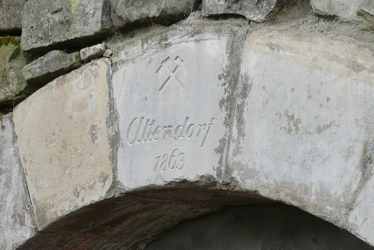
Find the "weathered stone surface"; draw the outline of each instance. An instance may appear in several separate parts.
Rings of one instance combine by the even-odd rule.
[[[192,11],[194,7],[196,0],[151,0],[153,1],[145,0],[111,0],[112,6],[112,16],[115,26],[120,27],[124,26],[131,23],[137,22],[141,22],[149,20],[153,20],[165,21],[168,19],[174,19],[172,20],[182,19],[186,18]]]
[[[5,102],[9,102],[18,98],[23,90],[25,89],[27,84],[22,75],[22,69],[25,64],[25,59],[21,53],[19,44],[19,40],[14,37],[0,37],[0,104]]]
[[[85,62],[90,61],[90,60],[99,58],[103,56],[106,50],[106,47],[105,43],[101,43],[90,47],[85,48],[81,50],[80,51],[80,59]]]
[[[24,67],[22,71],[24,77],[27,81],[32,82],[47,82],[78,67],[81,65],[80,56],[79,52],[69,54],[62,51],[54,50],[39,58]]]
[[[360,8],[360,6],[367,0],[311,0],[311,2],[314,12],[321,15],[337,16],[343,19],[348,20],[356,20],[357,18],[357,12]]]
[[[260,22],[264,21],[277,6],[278,0],[267,0],[263,1],[253,0],[241,0],[233,1],[211,0],[203,0],[202,11],[205,16],[213,15],[232,14],[236,14],[241,15],[252,21]]]
[[[374,1],[368,0],[366,0],[360,7],[359,11],[358,11],[357,15],[363,18],[372,25],[374,25]]]
[[[15,32],[20,33],[21,29],[22,17],[22,13],[23,7],[26,1],[27,0],[0,0],[0,33],[13,33]]]
[[[23,19],[22,46],[23,50],[30,51],[52,46],[52,47],[61,46],[62,43],[71,42],[68,44],[79,45],[91,42],[91,40],[99,38],[104,33],[111,27],[110,12],[110,3],[106,0],[97,0],[93,1],[89,0],[57,0],[53,1],[47,0],[29,0],[25,5]]]
[[[372,185],[373,167],[372,160],[374,156],[373,140],[374,130],[374,76],[373,45],[338,34],[331,36],[307,30],[302,26],[299,30],[296,25],[277,28],[268,27],[250,33],[244,50],[242,67],[238,92],[237,108],[229,163],[228,178],[234,178],[240,187],[246,190],[257,190],[262,196],[289,203],[328,220],[352,232],[373,245],[374,226],[372,216],[373,199],[368,196],[373,192]]]
[[[125,42],[124,48],[118,52],[119,56],[114,58],[115,68],[113,75],[114,97],[119,118],[120,144],[118,151],[118,178],[125,187],[130,189],[152,185],[160,185],[183,179],[192,180],[207,176],[218,176],[223,159],[223,152],[227,130],[225,124],[226,114],[222,102],[226,94],[226,88],[229,83],[229,68],[233,66],[230,58],[233,48],[233,41],[237,40],[235,33],[241,34],[236,28],[226,25],[225,29],[199,26],[199,29],[186,25],[177,29],[162,33],[149,38],[145,38],[141,41]]]
[[[373,226],[374,224],[374,213],[373,209],[374,203],[374,199],[373,192],[374,188],[373,167],[373,160],[371,156],[367,163],[371,172],[372,173],[368,172],[366,177],[363,178],[369,178],[365,183],[360,189],[360,193],[356,200],[354,207],[351,212],[349,219],[349,224],[353,229],[352,231],[361,237],[365,238],[368,241],[374,246],[373,242],[374,242]]]
[[[14,133],[11,116],[0,116],[0,202],[0,249],[5,250],[13,250],[22,243],[34,234],[34,227],[31,212],[30,202],[28,196],[25,185],[22,168],[21,168],[17,153],[18,153],[14,143]]]
[[[26,178],[33,204],[37,222],[39,228],[43,228],[60,217],[79,208],[104,198],[112,183],[112,157],[109,138],[107,119],[109,119],[109,97],[108,82],[109,62],[105,60],[95,61],[53,81],[35,93],[14,110],[14,119],[21,159],[26,173]]]

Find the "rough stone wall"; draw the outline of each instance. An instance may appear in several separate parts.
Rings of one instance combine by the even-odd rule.
[[[264,200],[280,201],[306,211],[350,232],[374,247],[374,44],[374,5],[372,0],[291,0],[243,0],[229,1],[207,0],[54,0],[0,0],[0,216],[0,249],[12,250],[28,240],[20,249],[136,249],[143,247],[159,233],[185,219],[216,210],[222,206]],[[167,187],[166,197],[164,192],[157,191]],[[140,229],[131,232],[128,227]],[[128,236],[121,240],[121,233]]]

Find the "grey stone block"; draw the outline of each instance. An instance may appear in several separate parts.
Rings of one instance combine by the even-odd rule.
[[[233,41],[240,40],[240,34],[244,33],[240,26],[219,24],[215,26],[207,23],[195,26],[185,25],[173,30],[154,35],[139,42],[124,42],[124,49],[117,52],[113,59],[115,63],[113,78],[114,97],[119,116],[120,145],[118,151],[118,178],[122,185],[130,190],[150,185],[163,185],[167,183],[184,179],[195,180],[203,176],[213,176],[218,178],[222,161],[224,145],[227,133],[227,114],[222,104],[225,97],[230,76],[230,71],[234,72],[239,67],[232,64]],[[145,50],[143,44],[153,44]]]
[[[203,15],[208,16],[213,15],[232,14],[236,14],[241,15],[252,21],[260,22],[265,21],[272,11],[274,11],[279,1],[277,0],[263,0],[265,1],[249,0],[226,1],[218,0],[203,0],[202,11],[203,11]]]
[[[109,119],[109,84],[108,73],[110,69],[109,62],[105,59],[94,61],[64,76],[58,78],[41,89],[17,106],[14,112],[14,120],[21,160],[26,171],[26,178],[36,217],[37,227],[41,229],[63,216],[80,208],[105,198],[108,191],[112,184],[112,158],[107,120]]]
[[[18,159],[18,152],[15,143],[14,131],[10,115],[4,116],[0,116],[0,219],[0,250],[13,250],[34,234],[34,224],[33,222],[31,204],[28,195],[24,178],[23,170]]]
[[[26,1],[27,0],[0,0],[0,33],[21,33],[22,13],[23,7]]]
[[[172,20],[182,19],[186,18],[192,11],[194,7],[196,0],[151,0],[153,1],[145,0],[111,0],[112,4],[112,16],[115,26],[120,27],[125,26],[132,23],[139,22],[147,21],[147,20],[168,22],[167,19],[174,19]]]
[[[350,20],[350,21],[358,19],[357,15],[357,11],[358,11],[360,7],[366,0],[311,0],[311,4],[315,13],[320,14],[318,15],[336,16],[342,19],[346,20]]]
[[[298,26],[270,26],[250,33],[243,53],[237,104],[237,121],[234,125],[228,172],[243,189],[256,190],[262,195],[294,205],[350,231],[369,243],[374,244],[374,225],[372,208],[374,200],[368,196],[373,187],[374,129],[374,63],[373,59],[374,45],[349,36],[337,31],[334,36],[306,29],[305,24]]]
[[[69,1],[63,0],[29,0],[25,5],[23,17],[22,48],[26,51],[30,51],[44,49],[48,47],[57,47],[67,43],[71,46],[81,46],[86,43],[90,43],[94,40],[98,39],[111,27],[110,10],[110,4],[108,0],[73,0]]]
[[[78,67],[81,65],[80,56],[78,52],[69,54],[62,51],[55,50],[50,52],[27,65],[22,70],[24,78],[28,81],[34,83],[45,83]]]
[[[374,1],[370,0],[366,0],[360,7],[357,13],[357,15],[361,17],[365,20],[372,26],[374,25]]]

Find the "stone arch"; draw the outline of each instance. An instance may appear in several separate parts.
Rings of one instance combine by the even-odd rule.
[[[58,218],[66,228],[87,232],[77,220],[70,223],[69,218],[75,218],[73,212],[94,211],[87,205],[96,204],[102,213],[132,201],[125,198],[140,190],[152,190],[156,187],[172,187],[182,183],[213,184],[213,189],[228,190],[231,198],[238,193],[251,194],[297,207],[345,229],[370,244],[374,245],[373,230],[373,168],[373,63],[368,52],[373,52],[367,44],[337,31],[327,36],[307,28],[299,22],[257,27],[249,26],[242,20],[223,20],[213,21],[196,18],[174,26],[133,38],[115,39],[108,44],[115,51],[112,60],[104,59],[97,60],[55,80],[18,105],[13,114],[14,129],[21,162],[24,169],[35,221],[41,234],[26,244],[36,244],[41,250],[43,237],[59,227]],[[158,206],[160,213],[166,212],[169,207]],[[343,52],[348,49],[356,56],[349,57]],[[95,236],[87,233],[87,244]],[[56,236],[55,245],[65,241]],[[108,226],[118,223],[113,219],[109,219]],[[106,220],[94,212],[95,218]],[[160,216],[153,210],[153,217]]]

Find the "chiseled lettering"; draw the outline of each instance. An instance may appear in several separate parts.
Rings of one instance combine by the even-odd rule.
[[[202,148],[205,144],[206,140],[207,139],[211,128],[214,124],[214,122],[215,118],[214,117],[210,119],[212,120],[208,123],[206,130],[205,135],[205,137],[204,135],[202,142],[201,141],[201,146]]]
[[[152,141],[158,142],[160,139],[161,128],[159,125],[155,127],[152,133]]]
[[[133,118],[129,124],[127,131],[127,139],[129,145],[150,143],[154,142],[158,142],[168,140],[198,140],[200,144],[200,147],[204,147],[209,135],[211,130],[214,125],[215,118],[213,116],[209,122],[203,122],[199,123],[189,121],[192,119],[188,116],[186,116],[183,121],[184,122],[178,123],[179,122],[165,124],[159,122],[155,119],[144,117],[137,117]]]
[[[186,136],[190,139],[193,135],[194,133],[195,125],[196,124],[192,123],[187,127],[186,134]]]
[[[172,133],[173,135],[173,126],[171,125],[167,125],[163,127],[164,131],[163,139],[171,138],[173,137]]]
[[[143,116],[140,120],[138,117],[135,117],[130,123],[128,127],[127,134],[128,143],[131,145],[133,145],[136,141],[141,127],[140,124],[143,119],[144,119]],[[136,127],[137,123],[139,125]]]

